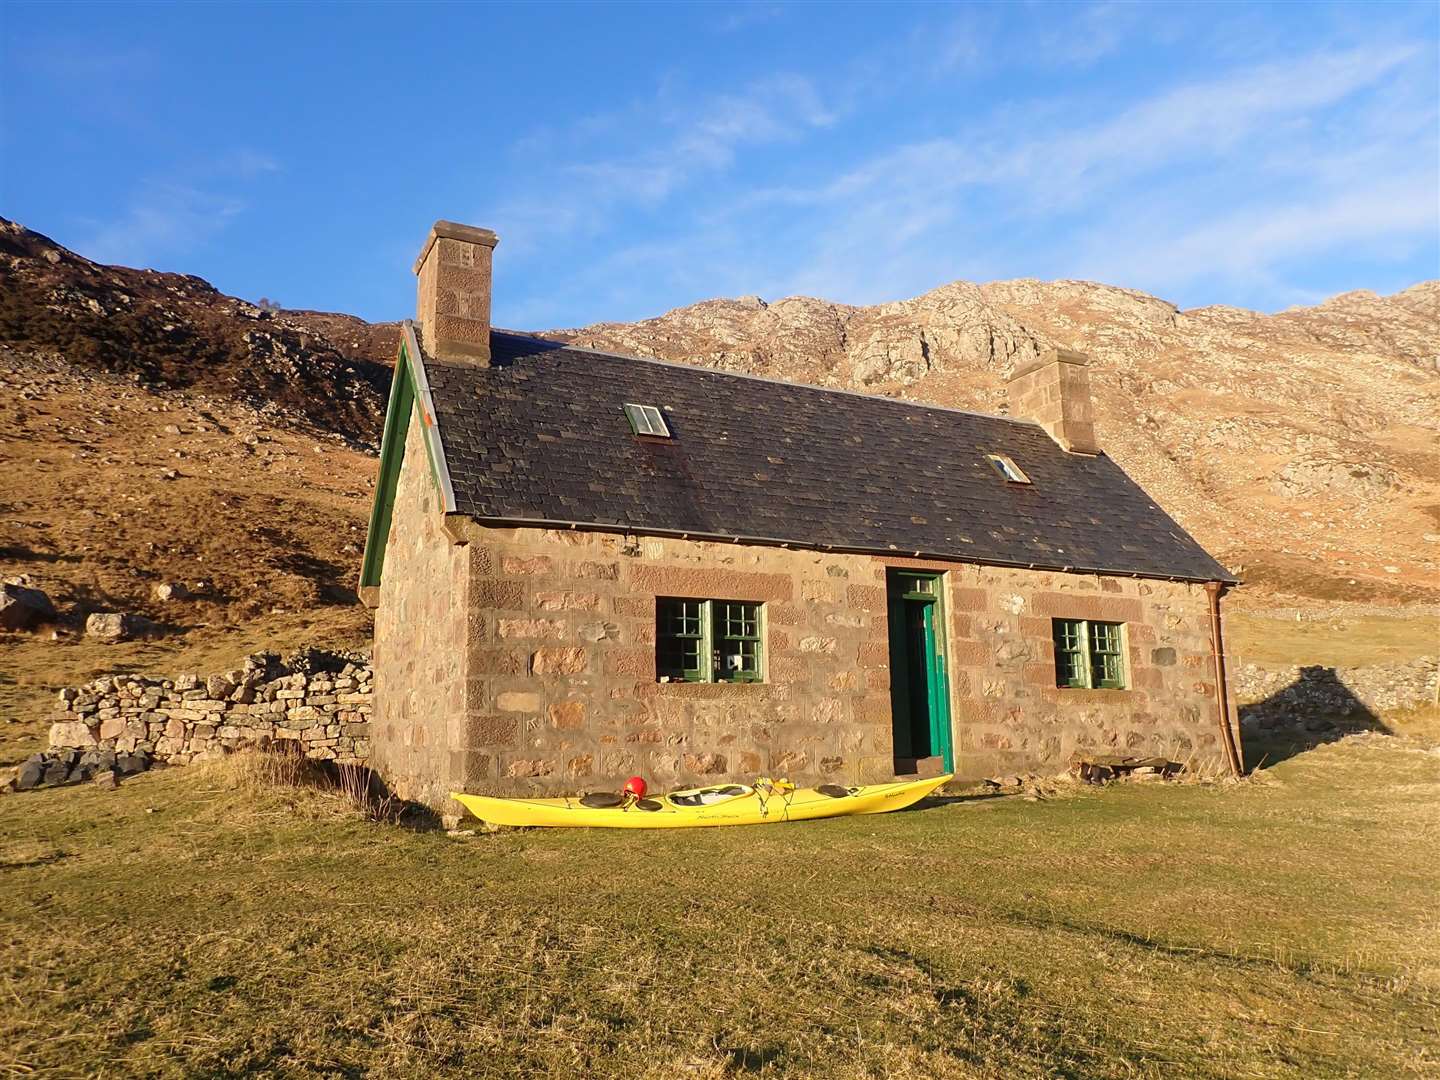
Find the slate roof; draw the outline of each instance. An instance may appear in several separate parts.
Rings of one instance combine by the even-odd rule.
[[[798,546],[1193,580],[1236,580],[1109,458],[1066,454],[1040,426],[1029,422],[596,352],[522,335],[495,332],[490,368],[424,361],[457,511],[491,523],[573,523],[632,531],[791,543]],[[669,440],[633,436],[621,407],[627,402],[658,405],[675,436]],[[1010,456],[1034,483],[1007,484],[984,458],[986,452]]]

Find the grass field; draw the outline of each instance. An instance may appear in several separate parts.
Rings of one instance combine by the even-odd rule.
[[[1392,615],[1373,614],[1310,616],[1299,620],[1278,616],[1270,612],[1233,608],[1227,612],[1225,626],[1227,649],[1234,663],[1253,663],[1267,667],[1307,664],[1340,667],[1403,663],[1440,652],[1440,615],[1419,615],[1401,608]]]
[[[372,822],[337,794],[257,782],[245,758],[135,778],[109,794],[86,787],[0,798],[0,1070],[15,1075],[557,1076],[1234,1077],[1437,1076],[1440,1066],[1440,765],[1434,713],[1400,724],[1417,735],[1363,736],[1312,749],[1241,785],[1127,785],[1042,798],[968,797],[901,814],[773,827],[656,834],[517,831],[461,838]]]

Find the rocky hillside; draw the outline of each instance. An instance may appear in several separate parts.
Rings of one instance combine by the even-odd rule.
[[[98,265],[13,222],[0,218],[0,340],[32,353],[50,353],[78,370],[125,376],[139,386],[158,390],[181,389],[237,401],[273,417],[310,424],[364,443],[373,443],[383,413],[397,332],[395,324],[370,324],[350,316],[298,311],[271,311],[223,294],[199,277]]]
[[[604,349],[995,412],[1005,411],[1004,378],[1013,365],[1053,343],[1090,353],[1102,444],[1159,501],[1260,591],[1385,602],[1440,599],[1440,282],[1423,283],[1388,298],[1360,291],[1273,315],[1220,306],[1186,311],[1144,293],[1087,282],[1020,280],[979,285],[957,282],[908,301],[858,308],[809,298],[712,300],[634,324],[602,324],[552,335]]]
[[[340,315],[266,310],[220,293],[198,278],[96,265],[15,224],[0,221],[0,579],[22,577],[51,596],[62,620],[32,633],[0,634],[0,765],[20,759],[41,739],[55,688],[117,670],[222,669],[250,651],[297,648],[309,642],[364,647],[370,622],[353,589],[361,552],[396,329]],[[156,624],[148,639],[109,644],[83,637],[84,617],[93,611],[132,612]]]

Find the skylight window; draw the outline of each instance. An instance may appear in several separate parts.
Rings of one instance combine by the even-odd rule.
[[[1031,484],[1030,480],[1015,462],[1007,456],[995,454],[986,454],[986,459],[995,470],[1009,483],[1024,484]]]
[[[625,403],[623,408],[634,434],[666,438],[673,437],[659,408],[652,405]]]

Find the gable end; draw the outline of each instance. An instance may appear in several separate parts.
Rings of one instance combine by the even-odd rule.
[[[439,494],[443,513],[455,512],[455,497],[444,452],[422,354],[416,338],[414,324],[408,320],[403,323],[400,343],[383,428],[379,470],[368,528],[358,590],[361,600],[371,607],[376,606],[398,482],[404,458],[407,430],[412,413],[417,410],[431,476]]]

